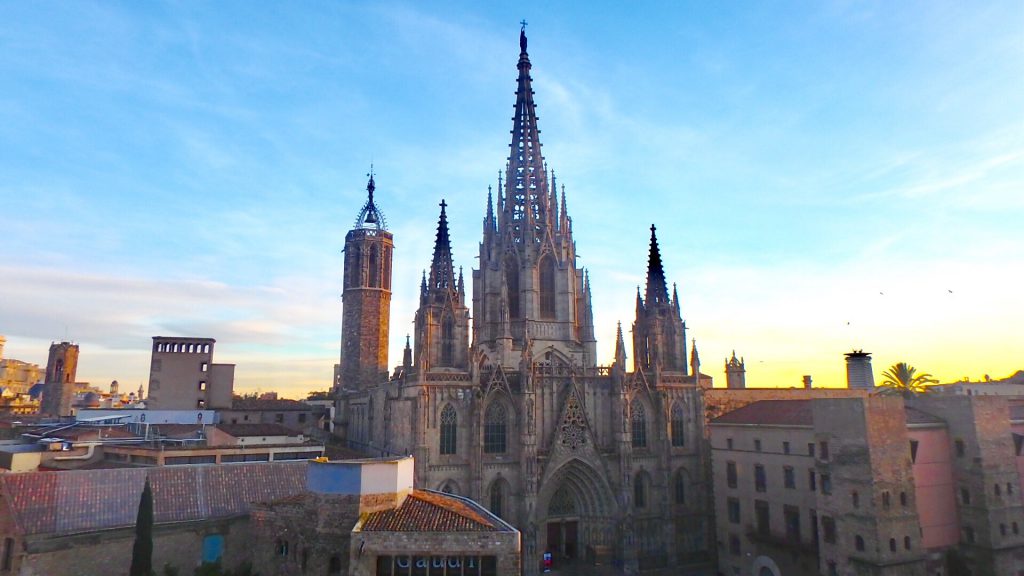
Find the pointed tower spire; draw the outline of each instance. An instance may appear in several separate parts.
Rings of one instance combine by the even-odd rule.
[[[429,290],[451,291],[456,289],[456,279],[454,273],[446,211],[446,203],[443,199],[440,204],[441,209],[438,223],[433,256],[429,276]]]
[[[517,67],[519,71],[511,144],[505,184],[505,223],[510,224],[513,237],[518,242],[537,240],[537,225],[542,224],[540,212],[544,210],[544,202],[548,194],[548,186],[537,121],[536,107],[530,74],[531,64],[526,49],[527,43],[524,23],[520,36],[520,55]]]
[[[464,279],[462,265],[459,267],[458,284],[457,288],[460,295],[464,295],[465,293]]]
[[[624,367],[626,358],[625,346],[622,329],[621,320],[617,324],[615,351],[614,359],[617,365]]]
[[[652,224],[650,229],[651,233],[647,280],[645,299],[647,307],[651,307],[657,304],[668,303],[667,287],[659,248],[656,235],[656,227]]]
[[[375,184],[373,168],[372,164],[368,175],[368,181],[366,189],[368,198],[366,203],[364,204],[357,217],[354,228],[358,229],[363,228],[375,228],[379,230],[386,230],[386,221],[383,214],[376,205],[374,200]]]
[[[403,353],[403,373],[408,374],[409,371],[411,371],[412,363],[412,351],[410,341],[410,337],[407,333],[405,347]]]

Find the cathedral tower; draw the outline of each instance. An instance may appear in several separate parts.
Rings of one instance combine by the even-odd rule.
[[[738,359],[737,358],[734,350],[732,356],[726,361],[725,366],[726,379],[727,383],[727,388],[736,389],[741,389],[745,388],[745,365],[742,358]]]
[[[674,286],[672,298],[669,298],[660,252],[656,236],[656,228],[652,224],[646,288],[643,298],[638,290],[636,301],[636,318],[633,329],[635,369],[646,371],[659,370],[687,373],[687,364],[685,336],[685,325],[681,319],[678,293]]]
[[[70,342],[51,343],[49,351],[41,410],[43,414],[54,416],[71,416],[72,401],[74,396],[79,346]]]
[[[577,268],[571,221],[566,210],[566,198],[563,186],[560,207],[555,174],[549,171],[542,154],[525,32],[521,30],[518,83],[509,156],[503,179],[499,176],[497,206],[489,192],[480,251],[480,269],[473,272],[474,344],[492,363],[510,367],[518,366],[524,347],[529,344],[528,354],[551,346],[580,366],[595,366],[595,342],[589,288],[584,270]]]
[[[359,213],[354,228],[347,233],[344,251],[343,308],[341,356],[339,386],[348,389],[358,389],[385,379],[388,369],[388,343],[391,291],[392,254],[393,248],[392,234],[387,231],[384,217],[374,202],[375,181],[371,172],[367,186],[368,199]]]
[[[456,368],[468,371],[469,357],[468,347],[469,325],[469,311],[465,303],[465,289],[461,268],[456,279],[452,256],[446,212],[446,203],[442,200],[433,256],[429,274],[425,274],[421,285],[419,306],[415,318],[415,365],[422,372],[437,368]]]

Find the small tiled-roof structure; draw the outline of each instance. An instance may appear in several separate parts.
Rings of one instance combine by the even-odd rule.
[[[298,436],[302,433],[277,423],[222,423],[215,426],[221,431],[236,438],[262,436],[260,437],[273,436]]]
[[[153,491],[155,524],[234,517],[248,513],[251,504],[285,497],[304,492],[307,462],[296,462],[207,465],[15,473],[0,475],[0,497],[22,534],[71,534],[134,526],[141,493],[148,476]]]
[[[447,494],[428,490],[414,490],[397,508],[368,514],[361,526],[361,531],[416,532],[472,532],[505,531],[508,526],[471,501]]]
[[[263,399],[243,397],[237,397],[233,399],[231,410],[240,411],[313,411],[313,406],[299,401],[287,399]]]
[[[712,424],[758,425],[767,426],[773,425],[782,426],[813,426],[813,419],[810,399],[796,399],[794,400],[763,400],[752,403],[727,413],[712,420]]]
[[[940,418],[933,415],[908,406],[909,407],[905,407],[906,419],[907,424],[924,425],[944,425],[945,421]]]

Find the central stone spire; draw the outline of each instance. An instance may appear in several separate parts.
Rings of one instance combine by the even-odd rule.
[[[531,65],[526,48],[525,24],[520,33],[520,46],[521,50],[517,67],[519,72],[511,142],[503,194],[502,227],[510,232],[513,241],[522,244],[541,241],[545,233],[551,228],[552,220],[549,216],[550,193],[544,159],[541,152],[538,123],[530,73]]]

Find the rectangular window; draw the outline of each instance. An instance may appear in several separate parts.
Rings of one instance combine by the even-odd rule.
[[[274,417],[276,423],[280,423],[279,424],[284,422],[284,414],[282,413],[276,413]]]
[[[737,488],[737,476],[738,478],[736,463],[731,461],[727,463],[727,484],[729,488]]]
[[[822,474],[820,477],[821,483],[821,493],[827,495],[831,494],[832,490],[830,475],[826,474]]]
[[[822,441],[819,443],[820,453],[820,458],[823,460],[829,460],[830,456],[829,451],[829,445],[827,441]]]
[[[771,534],[770,525],[770,510],[768,502],[760,500],[755,500],[755,507],[756,529],[759,536],[767,536]]]
[[[808,469],[808,482],[809,490],[813,492],[817,490],[817,482],[816,471],[813,469]]]
[[[819,537],[818,520],[816,510],[812,509],[809,512],[809,524],[811,528],[812,534],[812,542],[816,547],[819,542]]]
[[[965,487],[961,487],[960,490],[961,500],[964,505],[971,505],[971,495],[969,490]]]
[[[754,468],[755,490],[758,492],[765,492],[767,487],[767,481],[764,465],[757,464]]]
[[[790,446],[790,442],[784,440],[783,445],[783,450],[784,454],[790,454],[791,450]]]
[[[813,442],[809,442],[811,443],[808,443],[808,456],[813,457],[815,456],[815,445]]]
[[[201,372],[205,372],[204,373],[208,371],[208,363],[206,362],[201,362],[200,367]]]
[[[793,467],[787,465],[784,469],[784,484],[785,488],[790,489],[795,489],[795,473]]]
[[[755,439],[754,442],[754,446],[756,451],[760,452],[762,449],[762,444],[760,439]]]
[[[733,448],[733,440],[732,438],[728,438],[726,439],[727,449],[732,450]]]
[[[207,382],[205,381],[199,381],[198,386],[198,390],[202,392],[205,392],[207,388]]]
[[[824,516],[821,518],[822,530],[823,534],[822,536],[825,543],[834,544],[836,541],[836,526],[833,518],[829,516]]]
[[[305,413],[302,413],[298,414],[298,422],[301,423],[305,423],[307,420],[307,414]]]
[[[919,445],[919,441],[915,440],[910,440],[910,447],[912,463],[916,463],[916,459]]]
[[[1017,434],[1013,434],[1013,438],[1015,447],[1015,452],[1017,456],[1022,456],[1022,448],[1024,448],[1024,435]]]
[[[791,542],[799,542],[801,538],[800,527],[800,511],[797,506],[785,505],[784,508],[784,515],[786,530],[786,538]]]
[[[736,498],[728,498],[727,503],[728,519],[731,524],[740,524],[740,501]]]
[[[957,457],[965,457],[965,445],[963,439],[955,439],[955,451]]]

